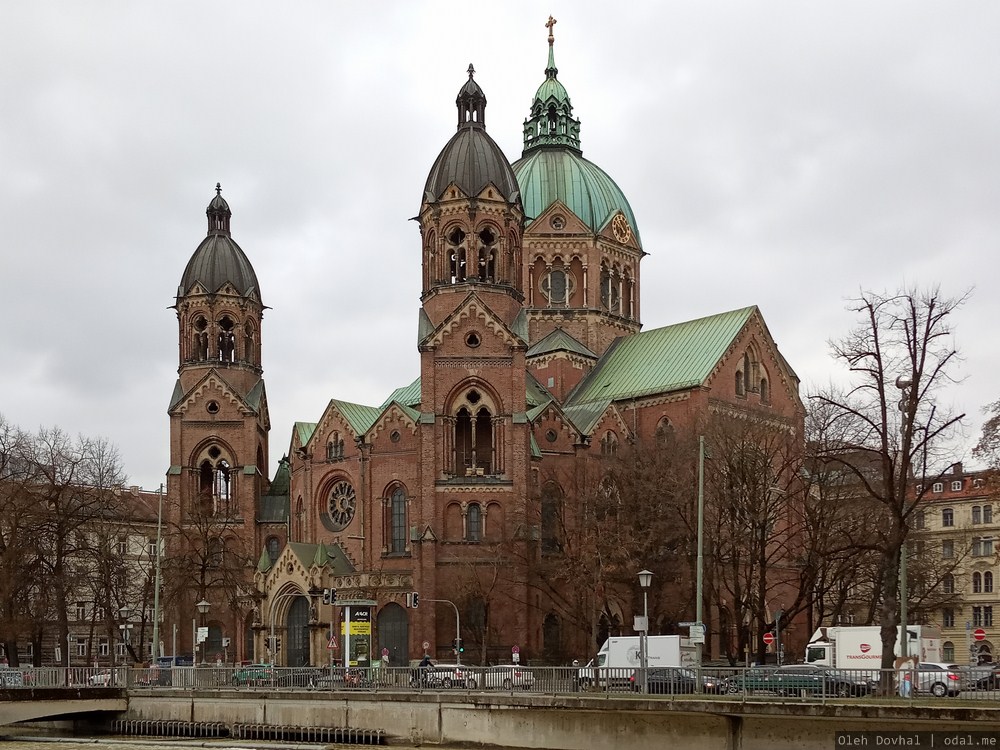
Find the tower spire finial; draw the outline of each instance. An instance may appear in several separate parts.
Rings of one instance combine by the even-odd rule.
[[[221,183],[219,182],[218,181],[216,187],[217,195],[221,195]]]
[[[551,15],[550,15],[545,25],[549,29],[548,42],[551,47],[554,43],[554,39],[553,30],[554,26],[558,21]]]
[[[473,64],[472,65],[471,61],[467,71],[469,75],[469,80],[473,79],[475,71]]]

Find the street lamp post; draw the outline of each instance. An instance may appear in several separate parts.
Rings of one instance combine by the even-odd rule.
[[[651,571],[644,569],[638,573],[639,582],[643,592],[643,619],[640,637],[640,654],[642,681],[642,692],[647,694],[648,690],[647,672],[648,664],[648,592],[653,574]]]
[[[195,605],[200,615],[200,627],[205,628],[206,620],[211,604],[204,598]],[[207,640],[207,634],[201,646],[201,662],[203,666],[206,662],[205,655]],[[197,634],[196,636],[196,643],[197,641]]]
[[[119,628],[122,632],[121,642],[125,645],[126,651],[125,657],[128,653],[128,646],[130,643],[130,631],[133,625],[128,621],[131,615],[131,611],[129,605],[123,605],[119,610]]]
[[[702,666],[704,642],[703,607],[704,538],[704,466],[705,456],[704,435],[699,437],[698,472],[697,525],[696,593],[696,606],[695,617],[697,633],[696,646],[696,660],[700,678],[700,671]]]
[[[907,623],[908,617],[907,600],[908,596],[907,587],[907,551],[906,540],[904,539],[900,549],[899,572],[900,604],[900,616],[901,634],[899,648],[900,657],[904,658],[908,656],[908,638]],[[908,424],[908,409],[912,380],[909,376],[903,375],[897,378],[895,383],[897,388],[901,391],[901,398],[898,404],[901,415],[900,431],[901,441],[905,440],[905,436]],[[900,458],[900,475],[899,480],[905,503],[905,495],[906,477],[903,469],[904,461]],[[900,452],[904,448],[901,443]]]

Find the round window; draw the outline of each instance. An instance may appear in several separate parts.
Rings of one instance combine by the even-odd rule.
[[[555,442],[557,439],[557,433],[551,429],[547,431],[545,436],[547,441],[551,443]]]
[[[212,446],[208,452],[209,456],[213,459],[218,459],[221,454],[221,450],[216,446]]]
[[[217,414],[220,409],[219,402],[212,400],[206,403],[206,410],[211,414]]]
[[[400,442],[401,436],[399,432],[395,430],[390,433],[390,438],[391,442],[396,443]]]
[[[348,481],[340,481],[334,485],[329,495],[328,504],[328,511],[334,525],[333,531],[340,531],[346,528],[352,521],[356,510],[356,497],[354,489]]]
[[[551,217],[550,222],[550,226],[557,231],[565,228],[566,222],[565,218],[561,214],[556,214]]]
[[[471,348],[477,348],[481,343],[481,339],[478,333],[474,332],[470,332],[466,337],[465,341],[467,345]]]

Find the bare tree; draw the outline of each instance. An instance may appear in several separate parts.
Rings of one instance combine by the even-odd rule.
[[[898,609],[900,557],[920,495],[907,490],[914,468],[923,469],[940,461],[945,442],[963,417],[939,408],[936,396],[940,388],[950,381],[958,355],[952,339],[951,316],[967,297],[944,298],[936,288],[923,292],[905,290],[891,295],[863,292],[850,308],[861,318],[856,327],[841,340],[832,343],[834,356],[848,366],[853,382],[845,394],[832,390],[811,397],[831,407],[844,442],[826,456],[852,473],[862,495],[883,508],[883,542],[878,571],[883,653],[883,669],[892,667],[900,617]],[[853,460],[860,455],[875,456],[875,466]]]

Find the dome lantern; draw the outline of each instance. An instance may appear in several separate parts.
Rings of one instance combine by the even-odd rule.
[[[546,78],[536,92],[531,107],[530,115],[524,122],[524,144],[523,155],[527,155],[530,151],[547,146],[555,146],[570,149],[582,155],[579,138],[580,121],[572,116],[572,107],[568,93],[557,77],[558,71],[554,61],[554,39],[553,30],[556,20],[551,15],[545,25],[549,29],[548,42],[548,62],[545,71]]]

